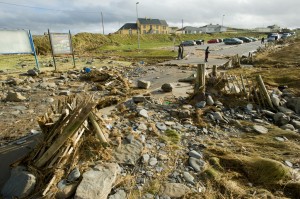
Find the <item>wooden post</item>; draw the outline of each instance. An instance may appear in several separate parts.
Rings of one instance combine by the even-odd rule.
[[[240,84],[237,77],[234,75],[233,77],[237,84],[237,85],[241,92],[242,92],[243,89]]]
[[[215,78],[217,75],[217,65],[213,65],[212,72],[212,74]]]
[[[205,76],[206,64],[198,64],[197,71],[196,81],[194,89],[194,92],[195,94],[199,92],[204,92],[205,90]]]
[[[57,69],[55,59],[55,57],[53,49],[51,37],[49,28],[48,30],[48,34],[50,43],[51,50],[53,61],[54,66],[55,68],[55,72]]]
[[[273,105],[267,90],[263,81],[261,75],[258,75],[256,78],[257,81],[261,91],[266,99],[267,99],[267,102],[270,107],[273,108]]]
[[[243,92],[247,95],[246,87],[245,86],[243,78],[243,77],[242,73],[240,76],[243,90]]]

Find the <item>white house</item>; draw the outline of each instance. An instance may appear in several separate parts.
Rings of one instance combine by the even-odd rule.
[[[176,32],[176,34],[198,34],[202,33],[201,29],[197,27],[187,26],[185,27],[184,27],[180,29],[179,28]]]
[[[216,24],[218,25],[215,25],[210,24],[202,27],[200,27],[200,28],[203,33],[215,33],[226,32],[227,30],[228,29],[224,26]]]

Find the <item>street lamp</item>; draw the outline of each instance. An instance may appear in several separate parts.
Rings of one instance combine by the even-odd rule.
[[[139,2],[136,2],[136,7],[137,21],[137,27],[138,41],[138,49],[140,49],[140,38],[139,33],[138,20],[138,6]]]
[[[222,20],[222,27],[223,25],[224,17],[225,15],[223,13]]]

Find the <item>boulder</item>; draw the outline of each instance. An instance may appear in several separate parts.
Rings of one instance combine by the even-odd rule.
[[[205,162],[202,160],[196,158],[190,157],[189,160],[189,164],[195,171],[200,172],[205,165]]]
[[[172,84],[168,83],[166,83],[162,85],[161,88],[164,92],[172,92],[173,88]]]
[[[22,96],[21,93],[17,92],[10,91],[10,93],[9,91],[6,97],[6,101],[16,102],[20,102],[26,100],[26,97]]]
[[[291,123],[296,129],[300,129],[300,121],[294,120],[292,120]]]
[[[290,130],[294,131],[295,129],[293,125],[291,124],[286,124],[280,127],[280,128],[284,130]]]
[[[1,193],[4,198],[23,198],[27,196],[32,193],[36,184],[36,177],[32,174],[26,171],[24,171],[24,167],[17,167],[13,169],[12,169],[10,178],[8,180],[4,185],[2,189]]]
[[[36,70],[32,69],[31,69],[27,71],[27,74],[30,76],[38,76],[39,74]]]
[[[265,134],[268,133],[268,129],[262,126],[258,125],[254,125],[253,128],[255,131],[261,134]]]
[[[214,105],[214,101],[212,97],[209,95],[208,94],[206,101],[208,106],[209,105],[210,106]]]
[[[110,198],[107,199],[127,199],[126,192],[123,190],[118,190],[116,193],[108,197]]]
[[[287,104],[287,107],[293,110],[298,114],[300,114],[300,97],[295,97],[297,98],[292,98],[288,100],[286,106]]]
[[[273,117],[275,122],[275,123],[279,125],[280,126],[284,125],[289,123],[290,119],[290,117],[281,112],[276,113]]]
[[[108,196],[117,178],[117,175],[120,174],[120,170],[121,170],[118,164],[114,163],[106,163],[102,165],[97,165],[92,169],[89,170],[83,174],[83,178],[78,187],[74,198],[77,199],[87,199],[85,198],[94,199],[107,199]]]
[[[121,164],[134,165],[135,165],[137,161],[141,156],[143,149],[144,148],[142,143],[135,139],[130,143],[122,143],[122,144],[119,148],[114,151],[112,155],[113,157],[112,159],[117,162]]]
[[[179,198],[183,196],[189,192],[190,192],[190,187],[189,189],[186,185],[178,183],[165,183],[161,188],[161,190],[160,191],[162,196],[168,196],[172,198]]]
[[[138,80],[137,84],[138,88],[145,89],[149,89],[151,85],[151,82],[149,81],[142,80]]]

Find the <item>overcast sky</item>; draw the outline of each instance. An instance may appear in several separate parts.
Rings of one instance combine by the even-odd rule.
[[[30,29],[33,34],[40,34],[46,32],[48,28],[53,32],[65,32],[69,30],[73,33],[84,32],[102,33],[101,12],[103,13],[104,25],[105,34],[116,32],[124,23],[132,23],[136,22],[137,15],[136,8],[138,8],[138,16],[152,18],[165,19],[170,26],[174,26],[181,27],[183,22],[183,26],[194,26],[198,27],[208,24],[222,24],[223,21],[224,26],[239,28],[247,28],[264,27],[275,24],[281,27],[286,27],[293,28],[300,27],[299,13],[300,5],[300,0],[138,0],[140,4],[136,4],[137,1],[131,0],[52,0],[45,1],[38,0],[0,0],[0,28],[15,29]]]

